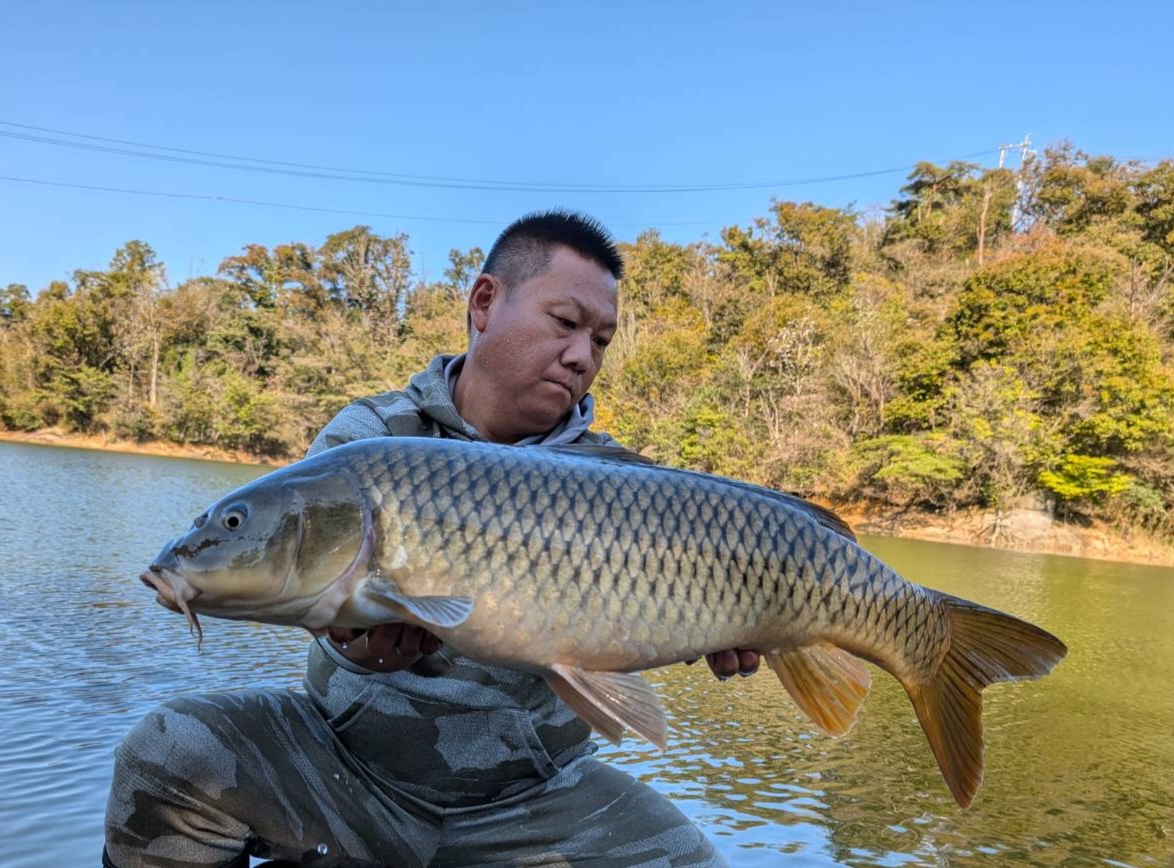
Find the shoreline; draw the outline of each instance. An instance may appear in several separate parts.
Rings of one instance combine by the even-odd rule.
[[[850,503],[830,505],[856,532],[870,535],[962,545],[1033,554],[1046,554],[1160,567],[1174,567],[1174,546],[1144,534],[1127,535],[1118,529],[1099,523],[1083,526],[1057,522],[1042,510],[1014,509],[1000,515],[976,508],[947,514],[900,510],[875,504]],[[84,435],[52,429],[29,432],[0,430],[0,442],[8,442],[254,465],[278,468],[292,461],[238,451],[157,441],[125,441],[99,435]]]
[[[877,505],[879,504],[831,504],[832,509],[859,534],[959,545],[1019,553],[1068,557],[1167,568],[1174,568],[1174,546],[1154,537],[1140,533],[1128,534],[1101,521],[1084,526],[1056,521],[1046,511],[1034,509],[1012,509],[1001,514],[978,508],[957,511],[952,514],[921,512]]]
[[[86,435],[51,428],[34,431],[0,430],[0,442],[11,442],[38,445],[173,458],[268,466],[276,468],[292,462],[255,454],[240,450],[228,450],[210,446],[182,444],[165,441],[144,441],[122,440],[102,435]]]

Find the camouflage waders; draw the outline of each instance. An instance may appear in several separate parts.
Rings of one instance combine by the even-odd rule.
[[[115,777],[107,812],[107,863],[120,868],[230,865],[243,853],[314,866],[487,866],[491,865],[704,866],[722,864],[707,840],[667,799],[628,775],[593,759],[580,721],[561,705],[548,716],[543,683],[527,676],[455,658],[464,688],[459,712],[436,691],[453,687],[454,677],[438,678],[410,673],[407,678],[350,671],[336,651],[312,644],[304,694],[287,690],[252,690],[187,697],[170,701],[143,718],[118,749]],[[445,665],[443,650],[428,661]]]

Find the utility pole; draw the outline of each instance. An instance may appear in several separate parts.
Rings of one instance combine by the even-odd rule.
[[[1020,168],[1017,174],[1016,187],[1016,198],[1013,205],[1012,218],[1012,226],[1013,230],[1018,220],[1019,204],[1022,196],[1023,182],[1023,165],[1028,154],[1035,152],[1030,151],[1030,133],[1018,143],[998,145],[999,155],[998,169],[1003,169],[1008,151],[1015,148],[1020,148]],[[992,194],[989,176],[985,181],[982,205],[979,217],[979,224],[977,234],[978,247],[977,252],[977,260],[979,267],[983,265],[985,257],[985,248],[988,210]]]
[[[1022,200],[1024,181],[1023,170],[1027,157],[1035,155],[1035,151],[1031,149],[1031,136],[1027,133],[1019,143],[1005,144],[999,145],[999,169],[1003,168],[1007,152],[1018,147],[1020,154],[1020,164],[1016,176],[1016,197],[1012,213],[1012,225],[1013,231],[1019,222],[1020,204]]]

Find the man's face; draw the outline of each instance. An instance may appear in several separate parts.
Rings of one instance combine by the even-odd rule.
[[[493,382],[498,416],[524,436],[549,431],[586,394],[602,364],[605,349],[615,333],[617,312],[616,281],[607,269],[565,247],[555,247],[546,270],[506,292],[498,290],[484,311],[473,310],[475,337],[474,363]]]

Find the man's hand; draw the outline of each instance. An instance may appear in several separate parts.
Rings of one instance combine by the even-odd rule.
[[[757,651],[749,649],[730,649],[725,651],[714,652],[706,655],[706,661],[715,676],[724,681],[736,674],[745,677],[756,672],[760,664],[760,656]],[[684,661],[691,666],[696,659]]]
[[[426,655],[438,651],[442,644],[437,637],[420,627],[403,623],[393,623],[376,626],[365,631],[348,628],[332,627],[327,630],[330,640],[337,650],[349,660],[367,669],[379,672],[392,672],[407,668]]]

